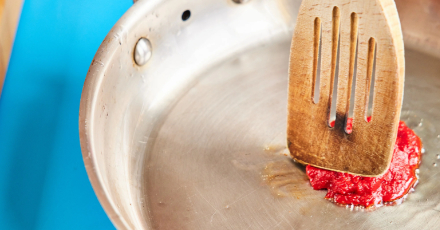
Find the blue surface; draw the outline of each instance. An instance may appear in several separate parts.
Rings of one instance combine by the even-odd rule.
[[[9,67],[0,101],[0,229],[115,229],[99,204],[90,184],[84,167],[80,149],[78,129],[78,113],[83,82],[94,55],[105,36],[116,22],[132,4],[132,0],[25,0]]]

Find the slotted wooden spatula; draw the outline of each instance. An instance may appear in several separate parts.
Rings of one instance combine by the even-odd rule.
[[[377,176],[382,174],[388,169],[395,144],[403,96],[404,74],[404,49],[399,17],[393,0],[304,0],[301,5],[292,41],[290,57],[288,105],[288,122],[287,135],[288,147],[293,158],[301,163],[310,164],[316,167],[365,176]],[[355,100],[353,111],[353,127],[351,133],[347,133],[346,126],[348,115],[353,76],[356,72]],[[335,76],[338,73],[336,108],[336,117],[334,127],[330,126],[330,112]],[[371,121],[367,122],[367,112],[370,88],[373,71],[375,75],[374,92]],[[320,94],[317,104],[313,100],[315,83],[318,72],[318,65],[320,65]],[[321,63],[317,63],[320,55]],[[336,74],[337,63],[339,70]],[[338,45],[340,50],[338,59]]]

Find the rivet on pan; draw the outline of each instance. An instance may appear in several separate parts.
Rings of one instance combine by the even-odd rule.
[[[135,63],[139,66],[146,64],[151,57],[152,55],[152,48],[151,44],[149,40],[145,38],[140,38],[136,44],[134,52],[134,57]]]
[[[242,4],[247,2],[250,0],[231,0],[234,2],[238,4]]]

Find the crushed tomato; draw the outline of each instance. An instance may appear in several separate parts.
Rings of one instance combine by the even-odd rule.
[[[402,121],[400,121],[398,129],[397,139],[394,148],[392,160],[389,169],[384,175],[377,177],[365,177],[322,169],[307,165],[306,172],[312,186],[315,190],[325,189],[329,190],[324,198],[330,199],[337,203],[345,205],[353,205],[366,207],[377,206],[395,201],[403,197],[414,187],[417,182],[416,170],[420,165],[422,143],[419,137]],[[352,120],[350,118],[347,123],[347,130],[352,128],[351,125]]]

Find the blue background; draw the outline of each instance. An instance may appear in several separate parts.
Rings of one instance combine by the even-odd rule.
[[[100,44],[115,23],[132,4],[132,0],[25,0],[22,13],[2,94],[0,100],[0,229],[115,229],[98,202],[89,181],[83,163],[80,147],[78,129],[78,114],[82,86],[92,59]]]

